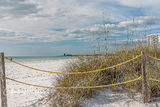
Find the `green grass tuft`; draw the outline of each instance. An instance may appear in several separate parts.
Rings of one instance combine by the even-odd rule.
[[[141,58],[139,58],[124,65],[110,69],[99,72],[88,74],[71,75],[67,75],[59,76],[57,79],[57,85],[58,87],[87,86],[94,86],[110,84],[121,82],[133,79],[138,77],[141,76]],[[141,54],[141,51],[145,50],[147,54],[160,58],[160,52],[159,50],[146,47],[137,47],[139,48],[124,49],[116,51],[112,53],[107,54],[104,56],[93,56],[91,57],[87,56],[80,60],[77,59],[77,61],[73,63],[70,63],[65,70],[67,72],[84,72],[108,67],[123,62],[132,58],[136,56],[137,55]],[[53,106],[58,107],[70,107],[72,104],[72,107],[82,107],[82,104],[84,100],[91,98],[97,95],[97,90],[100,90],[104,88],[99,88],[97,89],[57,89],[54,91],[53,102]],[[123,90],[127,90],[125,91],[133,98],[135,93],[137,92],[141,92],[141,81],[138,81],[124,85],[109,88],[113,91],[116,92],[116,87],[122,87]],[[147,69],[148,71],[151,76],[157,79],[160,77],[159,69],[158,65],[159,65],[157,61],[153,61],[152,59],[148,58],[147,59],[148,66]],[[150,93],[152,97],[156,97],[160,96],[160,87],[159,83],[152,82],[148,82],[150,83]]]

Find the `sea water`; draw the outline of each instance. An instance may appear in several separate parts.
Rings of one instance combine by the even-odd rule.
[[[44,60],[42,61],[49,60],[56,60],[69,59],[75,59],[79,57],[73,56],[8,56],[8,58],[12,58],[12,60],[21,62],[26,61],[39,61]],[[6,62],[8,62],[7,59]]]

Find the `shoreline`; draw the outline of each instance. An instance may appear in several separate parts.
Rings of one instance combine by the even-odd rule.
[[[48,62],[57,61],[61,61],[65,60],[63,61],[68,60],[75,60],[77,58],[68,58],[64,59],[47,59],[43,60],[45,59],[37,60],[25,60],[13,59],[11,60],[18,62],[25,63],[27,63],[38,62],[36,63],[41,62]],[[6,65],[8,63],[13,63],[11,61],[5,60]]]

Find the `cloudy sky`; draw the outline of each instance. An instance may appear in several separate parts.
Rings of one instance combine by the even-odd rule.
[[[141,26],[148,26],[152,29],[152,33],[156,33],[159,32],[160,18],[160,5],[160,0],[0,0],[0,51],[6,52],[5,54],[13,56],[48,56],[61,55],[64,53],[75,54],[79,54],[88,53],[91,45],[93,45],[94,37],[104,39],[104,29],[108,29],[112,31],[112,38],[115,38],[124,40],[123,37],[122,32],[126,32],[126,28],[133,29],[144,30]]]

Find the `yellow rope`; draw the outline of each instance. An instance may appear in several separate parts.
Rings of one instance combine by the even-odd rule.
[[[120,85],[129,83],[139,80],[143,79],[141,78],[143,77],[138,77],[138,78],[131,80],[119,83],[112,84],[108,85],[94,86],[87,86],[73,87],[56,87],[44,86],[36,85],[23,82],[19,81],[6,77],[6,79],[19,83],[31,86],[44,88],[48,88],[61,89],[85,89],[98,88],[108,87]]]
[[[149,55],[146,55],[149,57],[156,60],[160,61],[160,59],[157,58]]]
[[[116,65],[111,66],[106,68],[99,69],[91,71],[83,72],[55,72],[43,70],[31,67],[28,66],[17,62],[9,59],[10,58],[6,57],[4,58],[12,62],[27,68],[39,71],[51,73],[60,74],[69,74],[67,75],[76,74],[85,74],[97,72],[109,69],[122,65],[134,60],[137,59],[143,55],[137,55],[137,56],[131,59],[124,62],[120,63]]]
[[[149,80],[159,82],[160,82],[160,80],[155,79],[151,78],[147,79]]]

